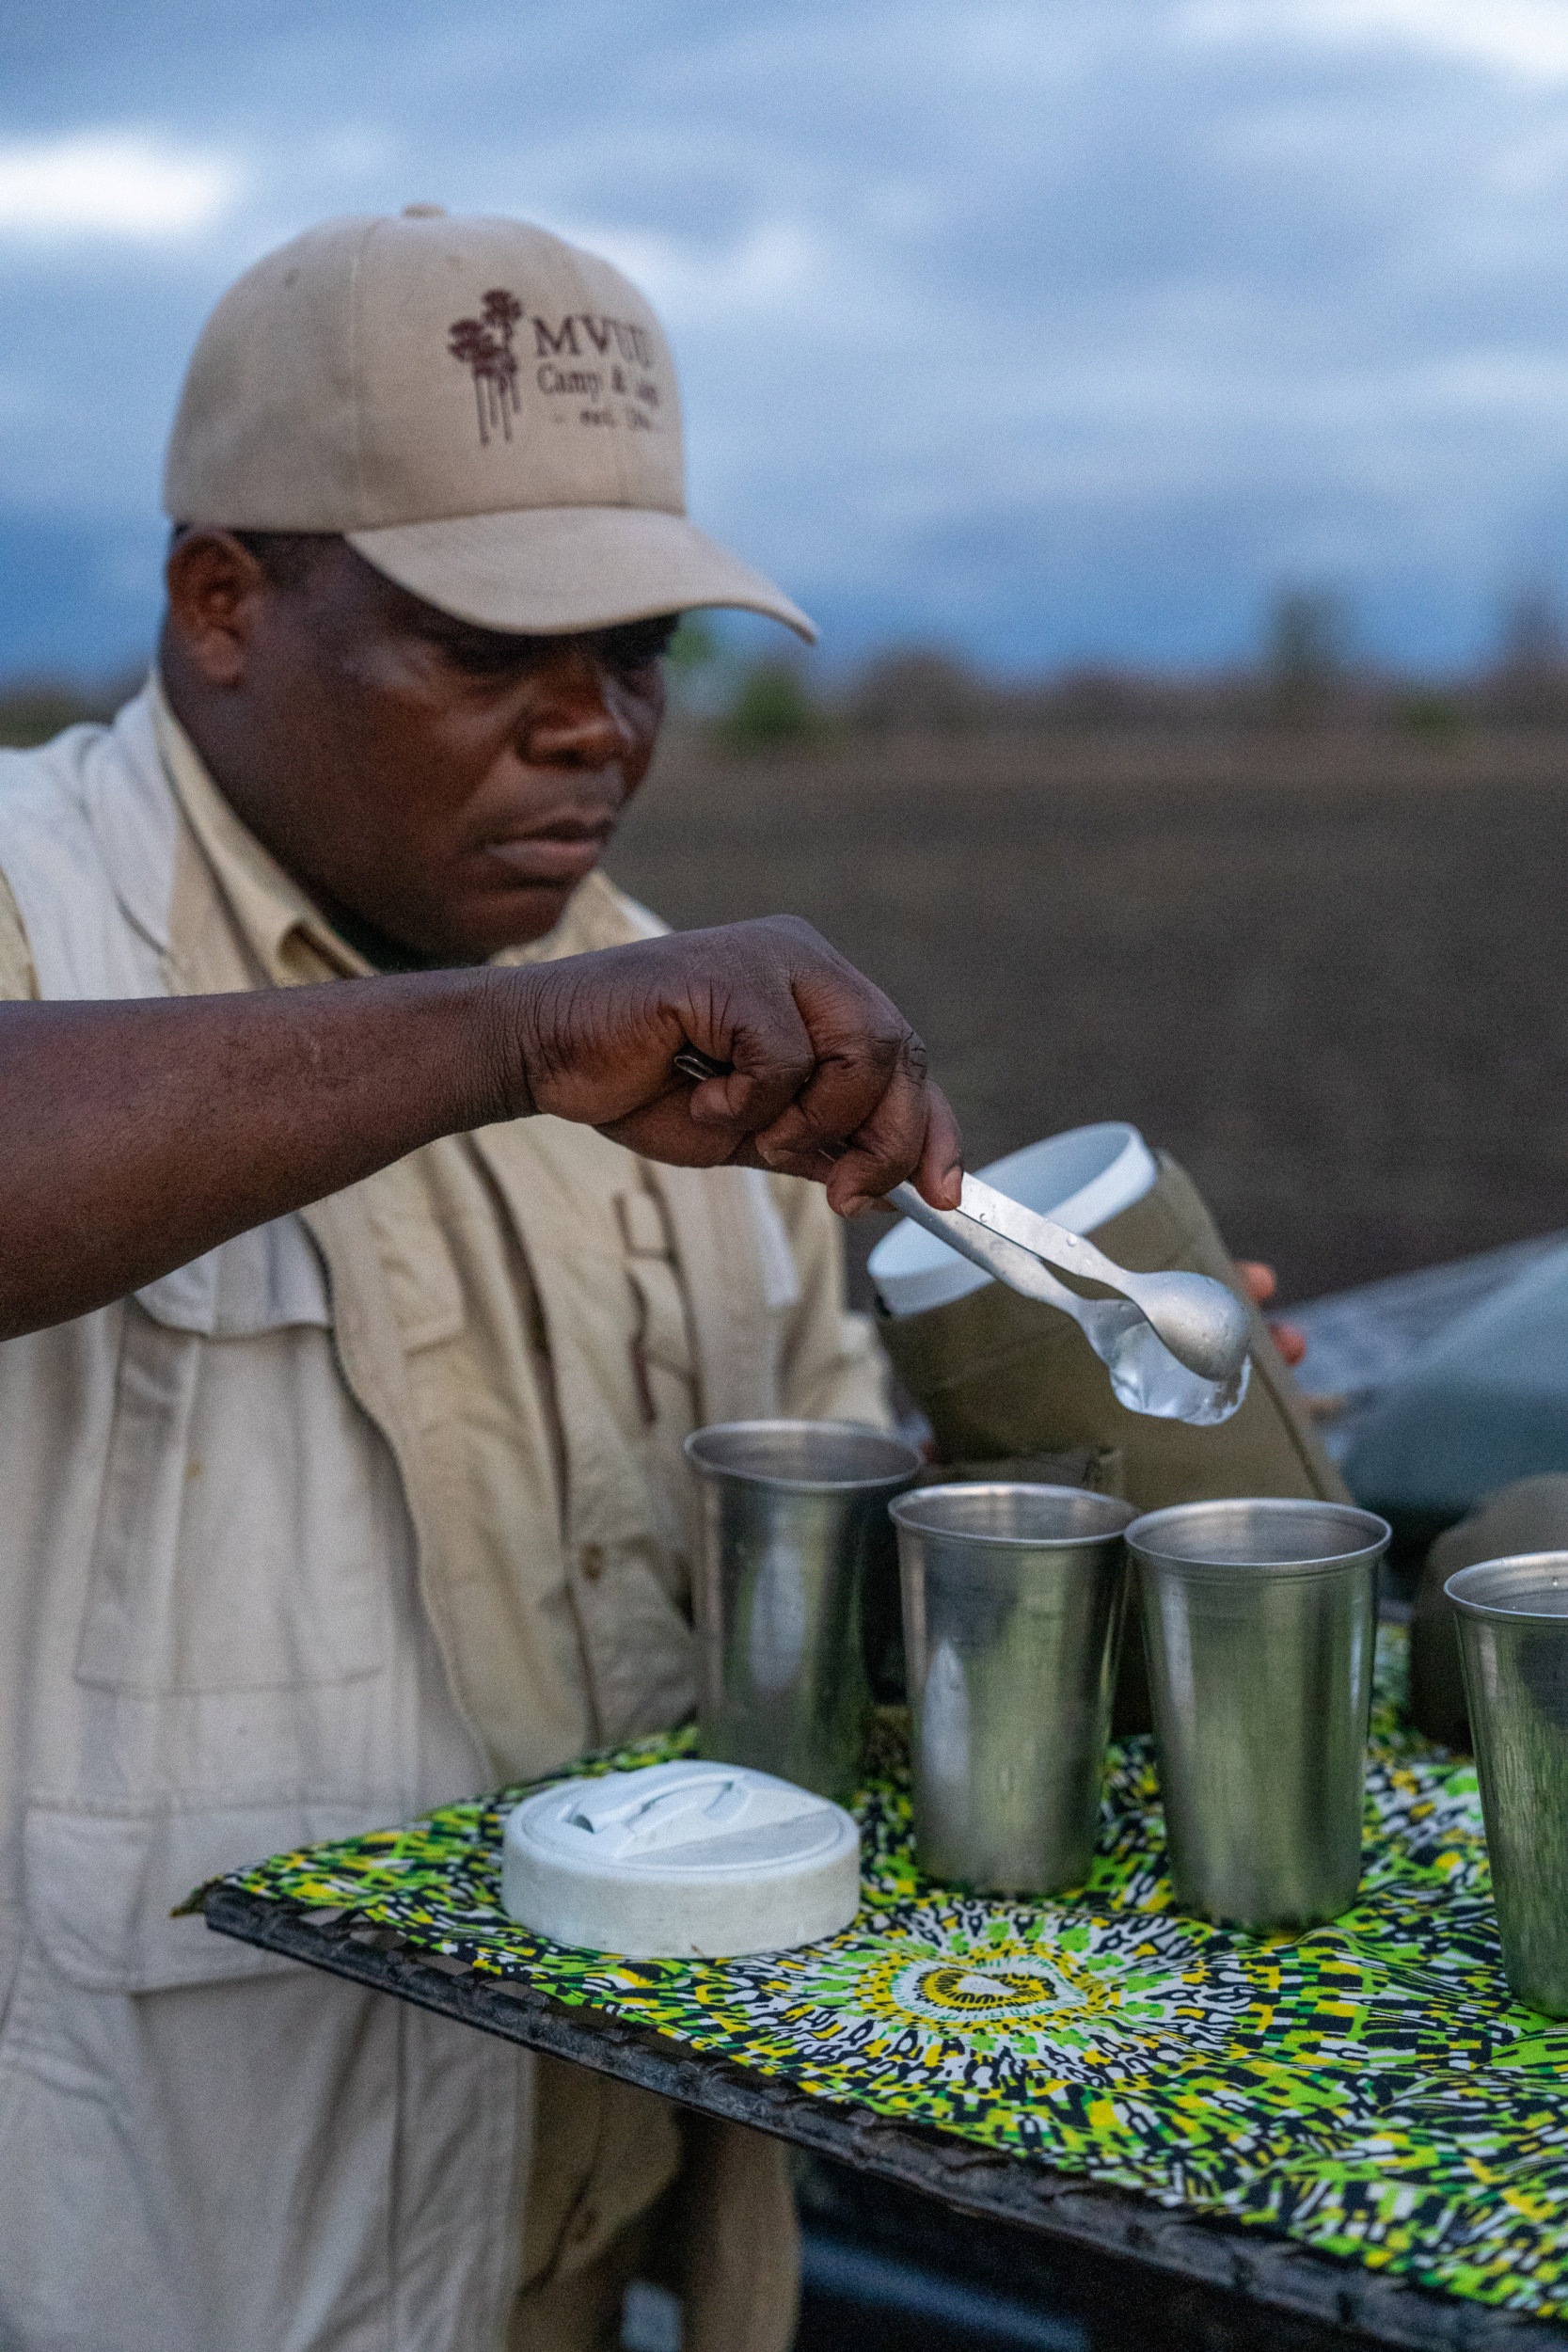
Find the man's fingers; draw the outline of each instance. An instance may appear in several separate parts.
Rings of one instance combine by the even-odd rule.
[[[962,1176],[962,1144],[956,1119],[940,1089],[923,1080],[909,1096],[886,1105],[887,1113],[870,1121],[832,1169],[827,1182],[830,1203],[841,1216],[853,1216],[875,1205],[894,1184],[911,1180],[934,1207],[948,1209],[958,1206]],[[900,1096],[902,1088],[894,1088],[889,1097]]]
[[[934,1085],[927,1085],[928,1113],[927,1134],[921,1161],[912,1180],[930,1205],[942,1209],[956,1209],[960,1203],[964,1163],[962,1136],[956,1117],[943,1092]]]
[[[943,1097],[927,1083],[925,1047],[884,994],[800,925],[780,925],[811,1065],[802,1081],[770,1032],[766,1041],[738,1030],[729,1050],[738,1066],[735,1077],[755,1073],[743,1094],[734,1078],[706,1080],[694,1090],[690,1110],[697,1120],[736,1121],[752,1133],[736,1137],[736,1154],[779,1170],[827,1182],[830,1200],[841,1214],[852,1214],[911,1176],[938,1206],[956,1206],[961,1176],[961,1146],[956,1121]],[[756,1125],[758,1107],[771,1095],[775,1117]]]
[[[1249,1296],[1258,1307],[1266,1306],[1275,1295],[1278,1285],[1275,1270],[1264,1262],[1237,1261],[1237,1271]],[[1307,1353],[1307,1343],[1305,1334],[1287,1320],[1271,1322],[1269,1328],[1278,1352],[1288,1366],[1297,1366]]]
[[[1308,1343],[1306,1334],[1297,1327],[1287,1320],[1271,1322],[1268,1327],[1275,1347],[1286,1364],[1292,1368],[1300,1363],[1307,1354]]]
[[[697,1123],[728,1129],[734,1136],[753,1135],[771,1127],[810,1081],[813,1066],[811,1041],[797,1015],[794,1023],[776,1018],[764,1029],[754,1024],[736,1032],[732,1050],[736,1066],[729,1074],[704,1080],[689,1097],[689,1113]]]
[[[818,1056],[816,1042],[794,995],[789,975],[800,950],[793,932],[798,927],[823,958],[833,953],[805,927],[772,921],[687,936],[678,944],[688,956],[699,959],[695,982],[683,1004],[676,998],[696,1059],[728,1066],[724,1074],[702,1079],[688,1099],[690,1117],[700,1125],[727,1126],[736,1136],[756,1133],[773,1124],[811,1080]]]
[[[764,1163],[782,1171],[824,1177],[824,1164],[850,1160],[871,1171],[885,1158],[915,1164],[925,1132],[924,1057],[917,1041],[906,1031],[894,1038],[876,1037],[863,1054],[854,1051],[854,1042],[830,1044],[830,1057],[782,1117],[755,1138]]]
[[[815,1067],[794,1101],[758,1142],[764,1156],[780,1166],[792,1165],[825,1147],[835,1155],[876,1117],[887,1118],[896,1096],[889,1098],[895,1082],[912,1074],[917,1088],[925,1078],[925,1047],[885,994],[801,924],[780,930],[793,959],[792,985],[810,1041]]]
[[[752,952],[725,989],[699,991],[691,1008],[690,1041],[702,1053],[733,1064],[733,1074],[701,1082],[690,1098],[691,1116],[700,1123],[724,1123],[756,1137],[762,1164],[793,1169],[816,1162],[824,1148],[834,1154],[876,1115],[902,1061],[924,1068],[924,1049],[888,999],[804,924],[789,918],[774,918],[730,936]],[[688,935],[687,946],[706,948],[724,934]]]
[[[900,1182],[912,1177],[937,1206],[957,1206],[961,1177],[961,1147],[957,1123],[943,1096],[927,1082],[920,1041],[906,1033],[879,1095],[856,1129],[844,1138],[848,1113],[863,1100],[863,1073],[848,1094],[839,1088],[795,1106],[773,1127],[755,1137],[755,1148],[764,1164],[785,1172],[826,1180],[830,1202],[840,1215],[854,1216]],[[823,1102],[832,1104],[832,1115],[822,1117]]]
[[[690,1114],[689,1089],[685,1086],[626,1116],[594,1122],[602,1135],[646,1158],[673,1165],[697,1168],[761,1164],[748,1149],[750,1138],[737,1139],[734,1128],[725,1122],[698,1123]]]
[[[506,1106],[579,1120],[653,1158],[689,1166],[759,1165],[827,1182],[834,1207],[851,1213],[911,1175],[936,1206],[956,1202],[960,1149],[950,1109],[926,1083],[924,1046],[885,996],[799,919],[770,920],[604,950],[522,977],[504,999],[515,1039],[499,1025],[503,1083],[496,1090]],[[503,1068],[508,1049],[521,1073]]]
[[[757,1138],[763,1156],[778,1167],[793,1167],[825,1150],[833,1157],[841,1156],[850,1139],[864,1135],[873,1120],[887,1118],[890,1103],[901,1102],[911,1081],[917,1091],[924,1079],[924,1053],[918,1042],[895,1016],[882,1026],[846,1034],[815,1035],[816,1065],[794,1099]]]
[[[1263,1262],[1237,1261],[1236,1269],[1250,1298],[1259,1307],[1266,1305],[1274,1296],[1277,1289],[1277,1276],[1273,1266]]]

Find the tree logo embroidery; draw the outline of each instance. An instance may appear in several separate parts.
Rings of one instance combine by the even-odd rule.
[[[459,319],[450,326],[449,352],[470,369],[474,386],[479,436],[482,446],[487,446],[498,424],[507,441],[512,438],[512,416],[518,411],[518,364],[512,347],[515,329],[524,314],[522,303],[507,289],[496,288],[484,293],[480,317]]]

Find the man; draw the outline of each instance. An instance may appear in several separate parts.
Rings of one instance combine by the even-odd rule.
[[[614,2343],[621,2288],[656,2231],[686,2250],[688,2347],[784,2346],[793,2326],[787,2185],[768,2142],[682,2128],[670,2110],[168,1918],[202,1876],[266,1852],[374,1824],[677,1720],[690,1701],[690,1499],[679,1448],[697,1422],[762,1413],[878,1415],[879,1379],[863,1328],[843,1312],[832,1205],[849,1211],[913,1169],[934,1201],[956,1199],[958,1137],[894,1009],[801,926],[783,921],[673,941],[594,870],[657,736],[660,647],[680,610],[731,602],[808,627],[784,597],[685,521],[675,385],[657,321],[619,273],[532,229],[415,214],[326,224],[257,264],[220,303],[195,354],[168,453],[168,608],[155,678],[109,730],[78,729],[0,771],[0,1449],[7,1561],[0,1660],[6,1824],[0,1917],[0,2339],[27,2352],[405,2352]],[[672,1068],[684,1039],[735,1069],[694,1089]]]

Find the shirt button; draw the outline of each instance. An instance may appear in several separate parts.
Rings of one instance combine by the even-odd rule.
[[[597,1581],[602,1575],[605,1565],[605,1549],[599,1544],[591,1543],[583,1546],[580,1552],[580,1563],[583,1575],[589,1581]]]

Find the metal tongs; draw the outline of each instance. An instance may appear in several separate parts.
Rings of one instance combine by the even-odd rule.
[[[966,1174],[958,1211],[934,1210],[908,1182],[888,1193],[888,1203],[1015,1291],[1070,1315],[1107,1368],[1115,1395],[1129,1410],[1201,1426],[1221,1423],[1238,1408],[1247,1389],[1249,1320],[1245,1308],[1223,1283],[1202,1275],[1179,1272],[1135,1274],[1113,1262],[1087,1241]],[[1053,1277],[1051,1265],[1119,1294],[1113,1299],[1087,1299]]]
[[[1131,1411],[1201,1426],[1219,1424],[1234,1414],[1246,1393],[1250,1371],[1248,1311],[1225,1285],[1206,1276],[1179,1272],[1136,1274],[1115,1263],[1090,1243],[966,1173],[958,1210],[936,1210],[907,1182],[888,1193],[887,1202],[1014,1291],[1069,1315],[1108,1370],[1114,1394]],[[731,1067],[689,1045],[673,1057],[673,1068],[697,1081],[728,1073]],[[1051,1266],[1118,1294],[1112,1299],[1087,1299],[1054,1278]]]

